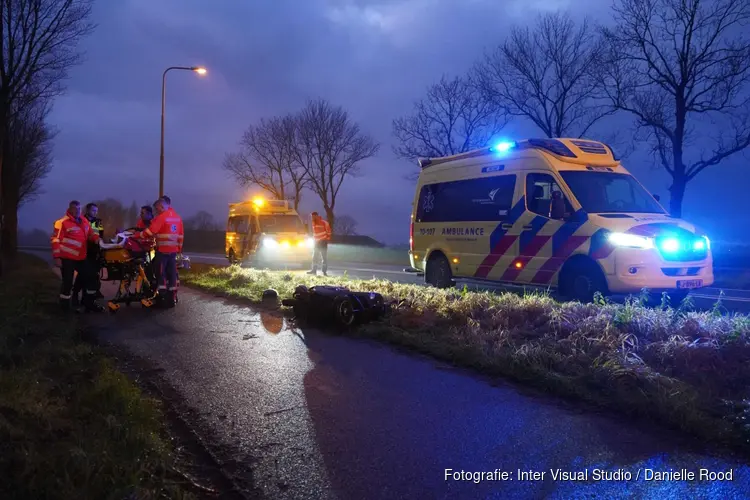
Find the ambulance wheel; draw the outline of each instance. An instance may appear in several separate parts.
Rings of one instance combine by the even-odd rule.
[[[607,290],[606,281],[600,269],[594,262],[586,260],[578,260],[580,261],[568,263],[564,266],[560,276],[560,282],[562,295],[567,299],[587,303],[592,302],[596,293],[607,294]]]
[[[454,286],[454,282],[450,265],[446,257],[439,253],[431,256],[426,263],[425,276],[425,282],[428,284],[437,288],[449,288]]]

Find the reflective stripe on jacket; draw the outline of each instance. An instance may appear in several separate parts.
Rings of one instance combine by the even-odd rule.
[[[148,228],[143,231],[135,232],[134,238],[149,238],[154,237],[156,240],[156,250],[163,253],[181,253],[183,244],[184,237],[183,222],[179,215],[171,207],[157,216],[152,220]]]
[[[85,260],[87,253],[87,242],[99,243],[99,235],[94,231],[92,231],[88,221],[84,216],[77,220],[67,214],[63,217],[55,222],[53,234],[51,239],[53,258],[60,258],[78,261]]]
[[[315,241],[326,241],[330,240],[331,236],[331,230],[330,226],[327,221],[320,219],[313,222],[313,234]]]

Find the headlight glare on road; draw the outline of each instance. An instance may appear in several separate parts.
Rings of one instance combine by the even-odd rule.
[[[623,247],[639,248],[646,249],[653,248],[654,244],[652,239],[646,237],[625,233],[611,233],[608,237],[609,242],[616,246]]]

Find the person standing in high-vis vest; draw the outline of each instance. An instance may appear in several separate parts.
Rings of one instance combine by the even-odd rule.
[[[104,309],[96,303],[96,281],[91,275],[91,267],[86,263],[88,243],[100,243],[99,233],[91,229],[89,222],[85,217],[81,217],[81,207],[79,202],[74,200],[70,202],[65,216],[55,222],[51,240],[53,256],[56,266],[60,268],[62,280],[60,295],[60,305],[65,310],[69,310],[71,306],[71,297],[75,273],[79,274],[83,280],[84,293],[82,302],[86,310],[93,311],[100,311]]]
[[[156,241],[156,271],[158,287],[157,305],[164,307],[174,307],[177,287],[177,255],[182,252],[184,232],[182,219],[169,204],[168,200],[163,197],[156,201],[154,205],[156,216],[145,230],[134,233],[133,237],[137,239],[154,237]]]
[[[327,254],[328,244],[331,238],[332,234],[331,228],[327,221],[322,218],[316,211],[311,214],[314,242],[312,264],[312,268],[307,274],[316,274],[317,270],[317,261],[321,259],[321,269],[324,276],[327,276]]]

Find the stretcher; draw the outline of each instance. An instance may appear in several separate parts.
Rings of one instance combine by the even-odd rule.
[[[154,253],[152,249],[143,248],[136,240],[130,238],[133,233],[128,231],[117,234],[109,243],[100,241],[101,274],[99,278],[103,281],[119,282],[115,296],[107,302],[107,309],[113,313],[117,312],[122,304],[128,306],[135,302],[140,302],[142,306],[147,308],[153,306],[155,294],[152,284],[146,271],[152,264]]]

